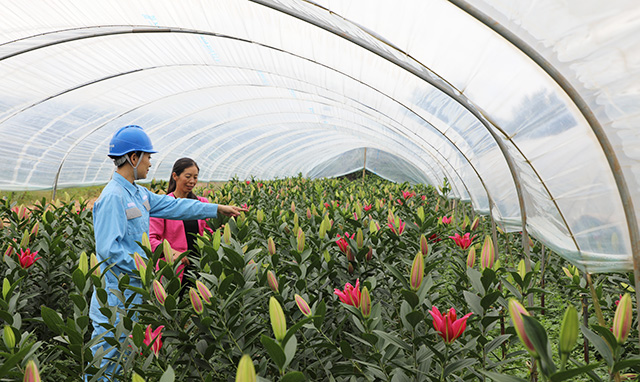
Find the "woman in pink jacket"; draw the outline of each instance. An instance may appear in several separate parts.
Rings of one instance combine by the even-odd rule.
[[[170,220],[150,217],[150,234],[149,238],[153,250],[166,239],[169,243],[174,251],[175,257],[188,250],[195,253],[195,235],[199,234],[203,234],[204,229],[211,230],[207,225],[205,220]],[[173,168],[167,191],[169,196],[177,198],[184,198],[197,199],[204,203],[208,203],[208,199],[196,196],[192,190],[196,186],[198,178],[199,168],[194,160],[190,158],[181,158],[175,162]],[[182,263],[178,269],[180,279],[182,282],[184,270],[189,264],[188,255],[182,259]]]

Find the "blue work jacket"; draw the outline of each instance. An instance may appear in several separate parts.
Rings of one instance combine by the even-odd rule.
[[[174,220],[195,220],[216,217],[218,204],[203,203],[198,200],[182,198],[177,199],[166,195],[158,195],[141,186],[133,184],[116,172],[95,203],[93,208],[94,232],[96,243],[96,254],[99,261],[106,261],[102,268],[106,265],[114,264],[110,271],[105,274],[106,290],[117,288],[118,278],[123,274],[128,274],[131,278],[131,284],[135,286],[141,286],[138,278],[132,274],[136,264],[130,254],[137,252],[145,259],[145,254],[141,247],[136,243],[141,241],[143,233],[149,234],[149,216]],[[106,318],[99,312],[99,304],[93,295],[90,315],[93,322],[106,322]]]

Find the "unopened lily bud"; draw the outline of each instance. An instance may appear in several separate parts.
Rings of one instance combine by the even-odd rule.
[[[301,228],[298,229],[297,238],[297,248],[298,252],[303,252],[305,247],[305,235]]]
[[[325,250],[323,253],[324,260],[328,263],[331,259],[331,257],[328,251],[329,250]]]
[[[410,279],[410,285],[412,290],[417,291],[420,287],[422,283],[424,275],[424,259],[423,255],[419,251],[414,258],[412,265]]]
[[[423,222],[425,218],[425,215],[424,210],[422,206],[420,206],[417,211],[417,214],[420,221]]]
[[[311,316],[311,310],[307,302],[300,296],[301,295],[295,294],[294,298],[297,305],[301,312],[307,317]]]
[[[256,374],[254,365],[252,360],[250,356],[246,354],[244,354],[239,362],[236,375],[235,382],[256,382]]]
[[[163,254],[166,262],[169,264],[173,265],[174,261],[174,252],[168,240],[164,239],[162,243],[163,249]]]
[[[29,360],[26,365],[25,370],[24,378],[24,382],[41,382],[41,378],[36,364],[33,360]]]
[[[50,224],[50,220],[48,215],[47,212],[49,212],[47,207],[47,210],[43,210],[42,216],[42,221],[46,224]]]
[[[32,228],[31,231],[30,236],[30,240],[32,240],[37,236],[39,229],[39,222],[36,222]]]
[[[359,227],[356,233],[356,243],[358,250],[362,249],[363,247],[363,232]]]
[[[294,201],[292,201],[291,204],[291,212],[294,213],[296,212],[296,206]]]
[[[371,299],[370,294],[367,287],[365,286],[362,291],[361,293],[360,300],[360,309],[362,314],[364,318],[368,318],[370,316],[371,312]]]
[[[517,267],[517,271],[522,280],[524,280],[526,273],[526,268],[524,259],[521,259]]]
[[[199,293],[205,301],[207,304],[211,304],[212,293],[206,285],[199,280],[197,280],[196,283],[196,287]]]
[[[221,234],[219,229],[215,231],[215,232],[213,235],[213,239],[212,246],[214,250],[214,251],[218,251],[219,248],[221,243]]]
[[[20,244],[20,248],[25,248],[29,247],[30,235],[29,231],[25,229]]]
[[[200,297],[197,292],[194,288],[190,288],[189,294],[190,300],[195,312],[199,315],[203,313],[204,307],[204,306]]]
[[[97,276],[99,276],[101,275],[101,271],[99,266],[98,265],[98,260],[95,254],[96,253],[92,253],[90,257],[90,266],[93,270],[94,268],[93,274]]]
[[[371,220],[369,225],[369,229],[372,234],[376,234],[377,233],[379,228],[378,227],[374,220]]]
[[[351,247],[347,247],[346,251],[346,255],[347,259],[349,262],[353,262],[355,261],[355,257],[352,251],[351,252]]]
[[[152,251],[152,249],[150,241],[148,236],[146,232],[145,231],[142,235],[141,241],[142,247],[147,249],[150,251]]]
[[[11,350],[15,347],[15,334],[12,329],[9,325],[5,325],[3,331],[3,340],[6,347]]]
[[[577,340],[579,328],[578,317],[577,311],[573,305],[569,305],[566,310],[563,319],[561,327],[558,347],[560,356],[563,363],[565,363]]]
[[[267,281],[269,286],[275,293],[279,293],[279,285],[276,277],[274,273],[270,270],[268,270],[267,275]]]
[[[481,255],[481,268],[483,269],[488,268],[492,268],[494,264],[495,260],[495,252],[492,240],[490,236],[486,234],[485,240],[483,244]]]
[[[270,255],[273,256],[276,252],[276,248],[275,243],[272,237],[269,237],[267,241],[267,248]]]
[[[428,242],[426,237],[423,233],[420,237],[420,249],[423,256],[427,256],[429,250],[428,246]]]
[[[312,215],[311,209],[308,206],[306,212],[307,219],[311,219]]]
[[[469,217],[465,214],[463,219],[462,228],[464,231],[466,228],[470,223]]]
[[[509,308],[509,313],[511,318],[517,334],[520,339],[525,346],[525,349],[535,358],[539,357],[533,345],[531,339],[527,335],[524,328],[524,321],[522,317],[524,315],[530,315],[521,303],[516,300],[512,298],[510,299],[508,304]]]
[[[621,344],[625,342],[629,334],[631,329],[632,319],[632,301],[630,296],[627,292],[620,300],[617,307],[615,312],[612,331],[614,336],[619,344]]]
[[[79,257],[78,264],[78,268],[85,276],[88,272],[88,260],[86,252],[83,251],[80,255]]]
[[[223,240],[226,245],[229,245],[231,242],[231,235],[230,224],[225,224],[223,236]]]
[[[8,294],[11,287],[11,285],[8,279],[4,277],[2,290],[3,298],[4,299],[6,300]]]
[[[275,338],[279,342],[283,340],[287,330],[285,317],[281,306],[277,299],[271,296],[269,303],[269,311],[270,319]]]
[[[473,245],[469,248],[469,250],[467,258],[467,267],[469,268],[473,268],[475,264],[476,258],[476,247],[477,246]]]
[[[319,227],[319,238],[323,240],[326,235],[327,228],[326,225],[325,220],[323,219]]]
[[[294,213],[293,221],[294,227],[293,232],[296,233],[298,232],[299,226],[299,218],[297,214],[298,213]]]
[[[352,262],[349,262],[348,267],[348,272],[349,274],[353,274],[355,270],[353,265]]]
[[[164,305],[167,295],[165,290],[163,286],[158,280],[154,280],[152,284],[153,286],[153,290],[156,297],[156,298],[161,305]]]
[[[256,219],[259,224],[264,220],[264,211],[261,209],[257,211],[256,215]]]
[[[145,284],[146,280],[145,273],[146,275],[147,266],[145,261],[136,251],[134,254],[134,259],[135,265],[140,274],[140,275],[143,285]]]
[[[365,258],[367,261],[371,261],[372,259],[373,253],[373,249],[370,245],[369,248],[369,249],[365,257]]]
[[[470,230],[473,231],[477,229],[479,225],[479,218],[477,215],[471,224]]]

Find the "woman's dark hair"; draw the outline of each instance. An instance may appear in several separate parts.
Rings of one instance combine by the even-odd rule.
[[[193,159],[184,157],[179,159],[174,163],[168,186],[167,193],[168,194],[175,191],[176,187],[176,182],[173,178],[173,173],[179,176],[183,173],[185,169],[195,166],[199,172],[199,168],[197,164]],[[186,197],[192,199],[197,199],[196,195],[191,191]]]

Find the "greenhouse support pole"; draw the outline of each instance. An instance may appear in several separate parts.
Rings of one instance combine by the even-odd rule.
[[[530,257],[530,253],[529,238],[528,233],[526,227],[526,222],[523,217],[522,226],[522,245],[525,258],[525,264],[526,272],[532,272],[532,267]],[[532,293],[529,293],[527,298],[528,302],[528,306],[534,306],[534,297]]]
[[[545,282],[544,275],[546,267],[545,260],[545,247],[543,243],[541,246],[541,275],[540,286],[542,290],[540,298],[541,311],[541,315],[545,316],[545,294],[544,290]]]
[[[364,159],[363,164],[362,179],[362,183],[364,186],[365,182],[365,177],[366,167],[367,153],[367,149],[365,146],[364,151]]]
[[[491,215],[492,231],[492,237],[494,244],[495,258],[499,260],[499,249],[498,242],[496,225],[495,221]]]

